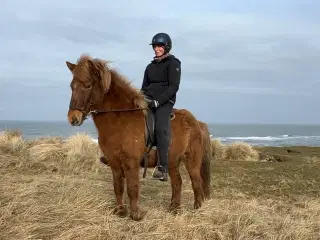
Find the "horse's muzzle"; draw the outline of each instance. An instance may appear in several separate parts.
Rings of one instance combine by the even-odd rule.
[[[74,116],[73,116],[71,121],[71,125],[74,126],[79,126],[80,123],[78,119]]]
[[[69,123],[73,126],[78,126],[82,125],[82,124],[85,119],[84,113],[78,110],[74,110],[70,109],[68,113],[68,119]]]

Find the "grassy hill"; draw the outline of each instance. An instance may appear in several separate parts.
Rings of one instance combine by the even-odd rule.
[[[77,134],[64,141],[59,138],[50,138],[26,141],[19,132],[4,132],[0,133],[0,239],[109,239],[253,239],[319,239],[320,227],[320,160],[320,148],[304,147],[252,147],[243,143],[224,145],[216,140],[211,140],[214,151],[212,158],[212,199],[206,202],[200,210],[193,210],[193,194],[190,181],[183,166],[182,212],[174,216],[168,210],[171,193],[170,184],[151,180],[151,168],[146,179],[142,179],[140,207],[148,213],[140,223],[113,215],[114,197],[111,170],[99,162],[100,152],[97,145],[87,135]]]

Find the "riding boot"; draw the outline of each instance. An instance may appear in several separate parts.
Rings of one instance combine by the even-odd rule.
[[[153,179],[163,181],[168,181],[168,153],[163,151],[163,149],[161,152],[161,149],[157,149],[157,158],[158,162],[157,166],[154,170],[152,177]]]

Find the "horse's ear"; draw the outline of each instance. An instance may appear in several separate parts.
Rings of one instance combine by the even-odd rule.
[[[91,59],[88,59],[87,61],[89,65],[89,66],[92,70],[94,67],[94,65]]]
[[[89,66],[90,71],[94,74],[99,77],[101,77],[101,75],[99,63],[97,63],[93,61],[90,59],[88,59],[87,62]]]
[[[92,60],[90,59],[88,59],[87,62],[89,66],[89,68],[94,74],[98,74],[97,73],[99,74],[96,67],[96,66]]]
[[[73,71],[76,66],[76,64],[71,63],[67,61],[66,62],[67,66],[71,72]]]

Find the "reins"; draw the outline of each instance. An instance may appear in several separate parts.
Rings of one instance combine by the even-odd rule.
[[[131,108],[129,109],[115,109],[99,110],[90,110],[87,114],[87,115],[94,114],[103,113],[118,112],[134,111],[141,110],[145,110],[149,108]]]
[[[102,113],[117,112],[135,111],[140,110],[145,110],[148,108],[132,108],[128,109],[115,109],[99,110],[91,110],[87,113],[90,114],[95,113],[93,114]]]

